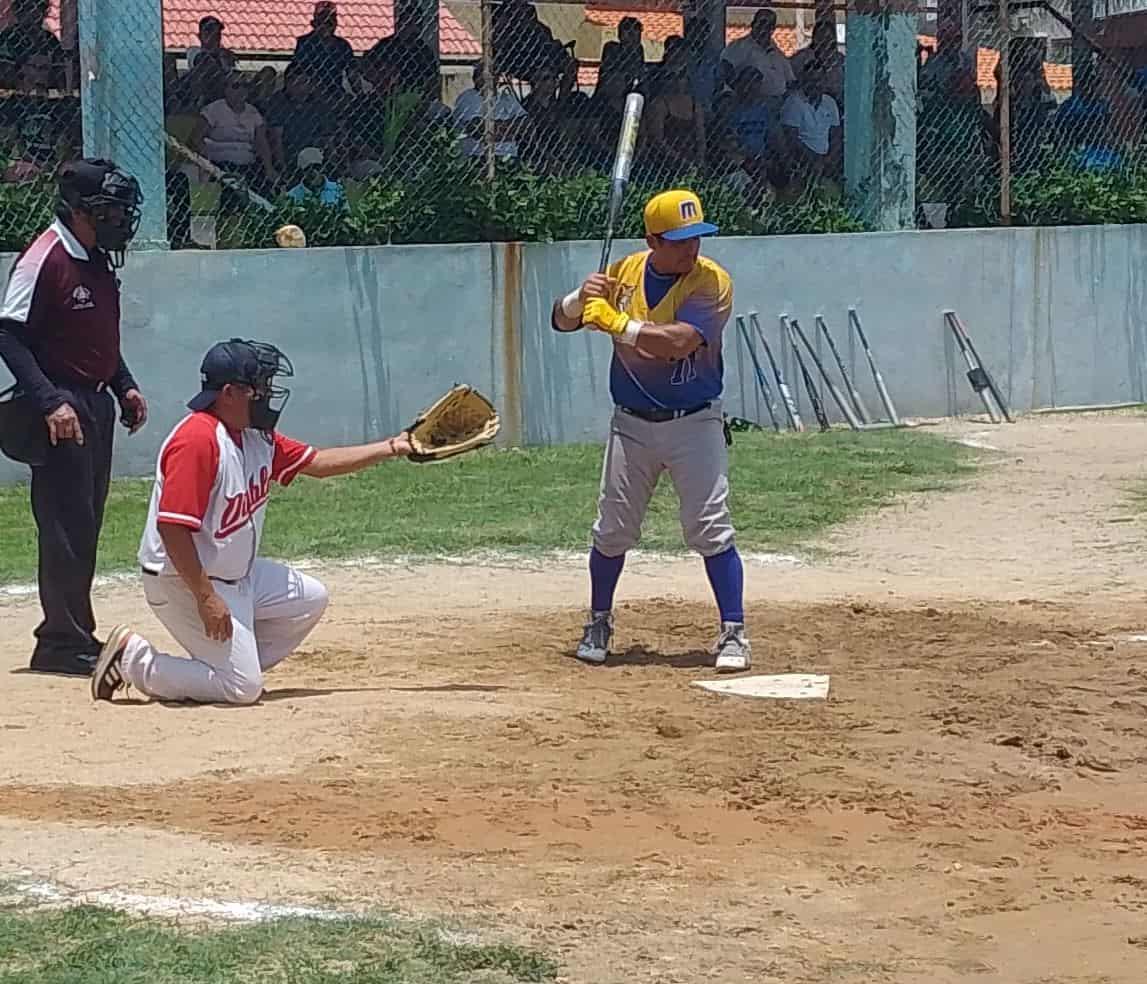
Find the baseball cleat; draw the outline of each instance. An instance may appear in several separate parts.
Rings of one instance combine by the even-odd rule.
[[[608,613],[593,613],[590,620],[585,626],[583,636],[577,648],[576,658],[584,662],[597,665],[603,664],[607,658],[613,629],[612,620],[612,615]]]
[[[751,646],[745,635],[743,623],[723,622],[716,649],[715,669],[719,672],[738,672],[751,668]]]
[[[127,625],[117,625],[111,632],[100,653],[91,677],[91,693],[93,700],[102,700],[111,701],[115,693],[126,686],[121,669],[121,662],[124,650],[133,633]]]

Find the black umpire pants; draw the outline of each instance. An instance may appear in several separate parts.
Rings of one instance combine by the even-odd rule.
[[[69,439],[49,448],[46,464],[32,468],[31,501],[38,532],[38,590],[44,617],[35,632],[36,640],[32,668],[51,669],[80,657],[97,655],[102,644],[95,637],[95,623],[90,594],[96,566],[98,542],[109,487],[116,412],[116,405],[109,391],[90,388],[61,386],[79,419],[84,439],[83,446]]]

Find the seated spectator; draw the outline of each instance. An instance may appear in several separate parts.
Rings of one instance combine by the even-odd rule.
[[[337,112],[348,100],[348,94],[358,91],[358,77],[353,50],[349,42],[337,35],[338,20],[337,5],[329,0],[319,0],[315,4],[311,23],[312,31],[298,38],[292,60],[306,67],[317,90]]]
[[[723,97],[718,107],[717,122],[720,144],[719,150],[720,166],[728,175],[734,185],[745,193],[753,186],[763,195],[783,148],[778,123],[768,111],[763,90],[763,79],[759,70],[747,64],[737,72],[731,93]]]
[[[473,87],[461,93],[456,100],[452,115],[452,121],[461,134],[460,147],[462,154],[475,159],[484,155],[484,120],[482,115],[484,78],[482,66],[478,63],[473,70]],[[527,125],[528,114],[511,89],[502,87],[496,94],[493,107],[495,151],[496,156],[516,160],[519,156],[519,140]]]
[[[224,23],[217,17],[209,15],[201,18],[198,24],[198,32],[199,44],[187,47],[186,56],[188,70],[192,69],[201,54],[210,53],[217,55],[225,71],[233,71],[237,63],[234,54],[222,45]]]
[[[671,60],[661,70],[658,92],[646,111],[648,122],[647,132],[649,153],[676,170],[683,171],[704,166],[707,157],[705,115],[701,106],[690,92],[688,74],[688,52],[682,47],[675,50]]]
[[[348,207],[345,191],[342,185],[328,177],[325,167],[325,158],[322,150],[315,147],[308,147],[301,150],[297,156],[297,167],[300,177],[299,182],[287,192],[288,198],[299,204],[314,202],[346,211]]]
[[[616,41],[607,42],[603,47],[600,60],[599,73],[617,72],[625,79],[626,91],[641,90],[645,82],[646,72],[645,56],[642,41],[643,25],[636,17],[626,16],[618,24]]]
[[[795,82],[795,75],[789,60],[773,41],[777,20],[775,12],[768,9],[760,9],[754,14],[749,33],[726,47],[720,57],[721,67],[725,75],[726,84],[730,83],[737,70],[746,65],[751,65],[760,71],[763,81],[763,90],[769,109],[775,113],[780,111],[786,94]]]
[[[284,72],[284,88],[272,96],[268,102],[265,118],[276,167],[285,171],[291,162],[295,161],[299,153],[305,146],[327,149],[336,127],[336,120],[326,100],[316,90],[307,65],[291,62]]]
[[[825,177],[833,178],[839,175],[841,167],[841,118],[835,101],[823,91],[823,82],[818,63],[812,62],[807,66],[796,86],[786,98],[780,119],[786,133],[788,150],[799,177],[807,177],[816,180]]]
[[[14,89],[19,83],[20,67],[32,56],[46,56],[51,66],[51,77],[48,88],[61,87],[65,55],[58,37],[43,26],[49,11],[49,0],[11,0],[12,23],[0,31],[0,86]]]
[[[536,65],[529,75],[530,92],[522,103],[529,117],[530,137],[527,153],[530,165],[540,172],[553,175],[569,173],[583,165],[584,154],[580,132],[582,101],[573,99],[571,80],[564,59],[551,56]]]
[[[843,110],[845,56],[840,52],[837,40],[836,25],[834,21],[822,19],[816,22],[813,28],[810,45],[796,52],[790,60],[790,64],[795,76],[799,76],[811,62],[816,61],[822,66],[825,93],[833,98],[839,108]]]

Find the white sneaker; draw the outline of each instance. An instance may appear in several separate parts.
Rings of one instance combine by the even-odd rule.
[[[738,672],[751,668],[751,646],[745,635],[743,623],[723,622],[715,652],[715,669],[719,672]]]
[[[604,664],[607,658],[613,629],[612,614],[608,613],[591,613],[590,621],[585,625],[583,635],[576,652],[576,658],[584,662],[597,665]]]
[[[121,662],[124,650],[133,633],[129,627],[121,624],[114,627],[101,650],[90,680],[90,692],[93,700],[111,701],[118,691],[127,687],[127,683],[122,674]]]

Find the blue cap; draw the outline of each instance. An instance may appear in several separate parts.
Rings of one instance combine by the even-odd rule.
[[[256,386],[262,374],[260,360],[254,347],[248,342],[238,339],[216,343],[206,354],[201,364],[201,391],[187,403],[188,408],[194,411],[202,411],[211,407],[223,387],[229,383],[240,383]]]

